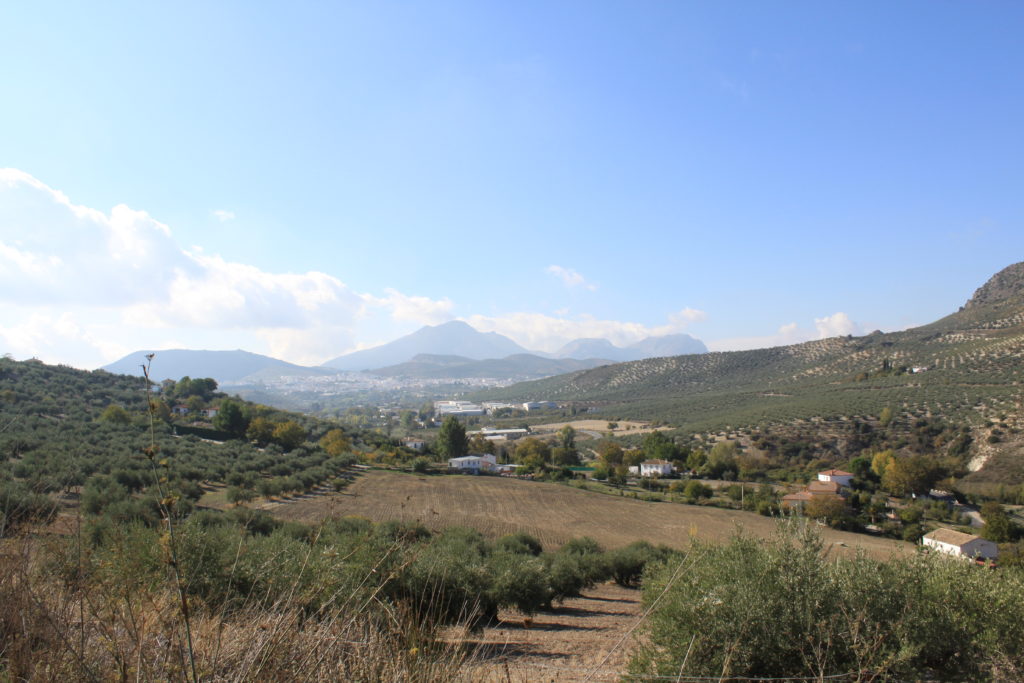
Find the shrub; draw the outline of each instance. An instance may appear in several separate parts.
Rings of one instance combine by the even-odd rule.
[[[513,534],[504,536],[497,541],[495,545],[496,550],[515,553],[535,556],[539,556],[543,551],[542,543],[533,536],[524,532],[520,532]]]
[[[791,519],[770,542],[740,536],[723,546],[695,543],[682,563],[667,564],[645,579],[644,600],[651,609],[647,642],[629,664],[635,676],[784,678],[801,676],[830,677],[856,672],[864,678],[976,680],[980,678],[1016,678],[1024,668],[1024,605],[1018,600],[1024,581],[1018,572],[991,573],[949,558],[919,555],[879,562],[862,557],[839,560],[823,558],[821,540],[814,528]]]

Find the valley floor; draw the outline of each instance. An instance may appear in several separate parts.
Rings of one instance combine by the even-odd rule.
[[[590,536],[610,550],[640,540],[685,549],[692,538],[723,543],[739,530],[757,537],[768,537],[776,530],[777,520],[752,513],[702,506],[650,502],[587,491],[563,485],[489,476],[453,475],[425,476],[373,469],[362,474],[342,493],[324,493],[253,504],[279,518],[314,524],[329,517],[361,516],[376,522],[394,520],[418,522],[433,530],[456,525],[472,527],[492,538],[523,531],[535,536],[548,549],[554,549],[574,537]],[[912,544],[822,527],[822,537],[837,554],[849,554],[858,549],[877,559],[886,559],[896,552],[912,552]],[[209,494],[199,504],[224,507],[223,495]]]

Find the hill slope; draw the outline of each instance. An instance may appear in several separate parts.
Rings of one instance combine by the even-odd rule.
[[[603,367],[486,392],[486,397],[519,400],[539,399],[579,401],[598,406],[610,415],[660,419],[697,428],[741,425],[822,416],[877,414],[883,407],[912,412],[947,414],[973,413],[980,409],[1012,409],[1020,390],[1024,357],[1024,264],[1015,264],[997,274],[958,312],[924,327],[888,334],[878,332],[862,337],[839,337],[774,348],[651,359]]]

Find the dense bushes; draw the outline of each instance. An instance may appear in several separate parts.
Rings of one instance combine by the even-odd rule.
[[[840,559],[825,557],[817,534],[794,520],[771,542],[737,536],[727,545],[695,544],[682,563],[667,564],[645,580],[645,602],[652,607],[648,643],[631,662],[631,671],[639,675],[734,677],[849,676],[850,680],[895,679],[1019,679],[1024,671],[1024,605],[1020,600],[1024,584],[1018,572],[993,573],[946,557],[905,556],[883,563],[864,558]]]

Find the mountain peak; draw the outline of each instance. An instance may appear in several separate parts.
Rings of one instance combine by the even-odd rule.
[[[1009,266],[1000,271],[990,278],[983,286],[978,289],[963,308],[967,309],[980,306],[1001,304],[1011,300],[1019,300],[1024,299],[1024,261]]]

